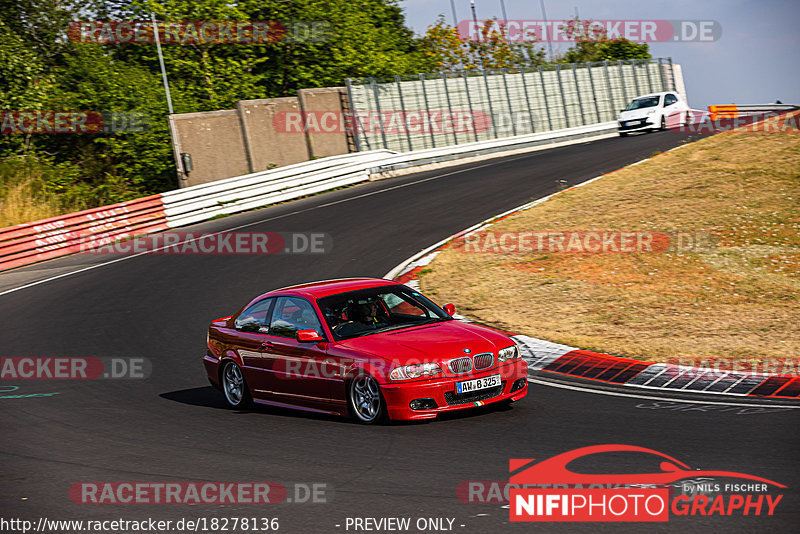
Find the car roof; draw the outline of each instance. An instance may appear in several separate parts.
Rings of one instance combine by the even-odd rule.
[[[285,295],[296,295],[305,297],[311,299],[316,299],[341,293],[374,287],[393,285],[401,285],[396,282],[390,280],[375,278],[342,278],[312,282],[290,286],[270,291],[258,297],[259,299],[263,297],[280,294]]]
[[[666,92],[661,92],[642,95],[636,97],[635,96],[633,100],[650,97],[666,95],[667,94],[678,94],[674,91],[664,91]]]

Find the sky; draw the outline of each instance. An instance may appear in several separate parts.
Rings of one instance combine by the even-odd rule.
[[[800,105],[800,0],[763,0],[755,1],[733,0],[606,0],[602,2],[583,0],[564,1],[544,0],[548,20],[567,20],[575,17],[576,8],[581,20],[713,20],[718,22],[723,32],[716,42],[672,42],[650,43],[651,57],[671,57],[675,63],[681,64],[690,106],[701,109],[713,104],[761,104],[777,101]],[[404,9],[408,26],[422,35],[441,13],[445,15],[447,23],[453,24],[451,0],[401,0],[399,4]],[[542,20],[540,2],[536,0],[504,0],[509,20]],[[503,18],[500,0],[476,0],[477,19]],[[453,0],[459,21],[472,18],[468,0]],[[569,45],[562,43],[553,43],[554,51],[564,51]]]

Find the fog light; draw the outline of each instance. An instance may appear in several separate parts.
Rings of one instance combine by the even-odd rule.
[[[512,385],[510,392],[515,392],[520,390],[524,388],[526,384],[527,380],[526,378],[520,378],[515,381]]]
[[[438,407],[437,403],[431,398],[423,398],[417,399],[411,401],[409,405],[412,410],[427,410],[434,409]]]

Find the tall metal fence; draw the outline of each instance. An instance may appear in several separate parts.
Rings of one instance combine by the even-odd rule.
[[[559,129],[615,120],[619,111],[634,97],[648,93],[679,90],[672,58],[658,59],[547,65],[529,69],[509,69],[479,72],[445,72],[407,76],[395,76],[393,80],[370,78],[346,80],[349,109],[356,148],[360,151],[381,148],[399,151],[416,150]]]

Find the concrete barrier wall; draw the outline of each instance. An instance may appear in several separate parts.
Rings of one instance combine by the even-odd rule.
[[[300,119],[304,111],[331,112],[341,116],[345,108],[346,94],[343,88],[302,89],[296,97],[289,97],[238,101],[236,109],[217,111],[170,115],[170,125],[173,134],[174,154],[181,178],[180,185],[184,187],[266,170],[318,158],[355,152],[354,145],[345,131],[318,133],[306,129]],[[181,156],[182,152],[190,155],[193,169],[185,173]]]
[[[251,163],[250,172],[254,172],[305,161],[310,159],[306,138],[304,132],[284,132],[277,130],[274,126],[277,117],[287,114],[293,114],[300,115],[301,110],[298,98],[294,97],[239,101],[237,107]]]
[[[209,182],[222,178],[242,175],[251,172],[238,112],[235,109],[209,112],[170,115],[170,120],[175,136],[175,147],[176,157],[180,157],[180,153],[190,153],[194,171],[181,174],[181,187]],[[184,169],[179,161],[178,168]]]

